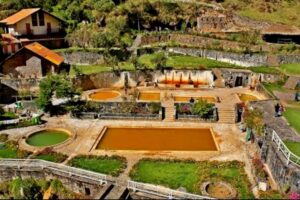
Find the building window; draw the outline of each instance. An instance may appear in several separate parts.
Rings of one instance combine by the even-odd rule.
[[[32,16],[32,26],[38,26],[37,15],[37,13],[33,13]]]
[[[39,24],[40,26],[44,26],[45,24],[44,13],[45,12],[41,11],[39,13]]]

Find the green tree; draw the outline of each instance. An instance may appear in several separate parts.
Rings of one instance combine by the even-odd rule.
[[[53,104],[52,106],[52,101],[54,96],[58,98],[66,98],[70,100],[71,101],[73,101],[75,96],[80,94],[80,91],[74,87],[70,81],[65,76],[61,75],[50,75],[41,81],[41,82],[39,86],[39,95],[37,101],[37,105],[46,112],[48,112],[52,110]]]
[[[210,103],[209,103],[205,100],[200,99],[195,103],[194,104],[192,108],[192,113],[200,116],[201,117],[207,118],[212,111],[212,110],[214,106],[214,104]]]
[[[155,57],[151,59],[151,62],[154,64],[155,68],[161,70],[166,66],[167,58],[163,52],[161,52],[156,54],[155,53]]]
[[[247,127],[250,128],[255,131],[256,134],[262,135],[263,133],[264,124],[263,119],[263,112],[259,109],[255,108],[257,109],[254,109],[246,110],[244,116],[244,121]]]

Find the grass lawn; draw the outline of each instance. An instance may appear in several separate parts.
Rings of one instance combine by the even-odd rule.
[[[292,64],[284,64],[280,66],[280,69],[285,73],[291,75],[300,75],[300,63],[296,63]]]
[[[300,142],[298,142],[286,140],[285,142],[284,140],[285,145],[289,148],[288,149],[296,155],[300,157]]]
[[[285,83],[285,81],[278,81],[280,82],[270,83],[263,83],[264,87],[272,94],[274,95],[273,91],[274,92],[275,91],[279,91],[283,92],[287,89],[283,88],[283,87]]]
[[[2,143],[0,146],[0,158],[26,158],[29,154],[29,152],[17,149],[17,142],[9,141],[5,143]]]
[[[12,112],[5,112],[4,114],[0,116],[0,120],[6,120],[15,119],[19,117],[14,113]]]
[[[37,155],[31,158],[35,159],[39,159],[52,162],[60,163],[67,159],[68,156],[60,153],[52,152],[48,152],[50,153],[43,153],[39,155]]]
[[[130,173],[131,178],[136,181],[155,184],[161,185],[175,189],[177,189],[180,187],[184,187],[189,192],[201,194],[200,188],[201,184],[205,181],[226,181],[233,185],[237,190],[239,194],[239,198],[253,198],[249,181],[242,164],[238,162],[209,162],[205,161],[201,162],[185,161],[161,160],[157,160],[143,159],[136,164]]]
[[[109,156],[77,156],[70,160],[69,164],[74,167],[82,168],[88,170],[100,173],[107,174],[114,176],[118,176],[126,167],[126,162],[125,158],[117,156],[107,157]]]
[[[94,74],[104,72],[109,72],[113,71],[113,68],[104,64],[100,64],[98,65],[75,65],[71,66],[70,73],[69,71],[70,76],[75,76],[77,71],[79,73],[88,75],[89,74]],[[119,65],[121,71],[130,71],[134,70],[134,65],[128,62],[121,62]]]
[[[284,23],[290,25],[296,26],[300,26],[300,19],[297,15],[300,9],[300,5],[299,1],[277,1],[276,3],[272,2],[269,2],[270,7],[274,8],[276,8],[271,11],[273,12],[268,12],[264,9],[262,8],[265,8],[266,1],[262,0],[249,1],[231,0],[227,0],[222,3],[225,8],[229,8],[234,9],[234,11],[238,14],[242,16],[245,16],[253,19],[258,20],[268,21],[276,23]],[[230,6],[235,4],[238,8]]]
[[[167,67],[171,67],[175,69],[206,69],[222,67],[224,68],[228,67],[231,68],[238,68],[238,66],[231,64],[213,60],[201,57],[190,56],[186,55],[170,55],[169,57],[168,55],[167,64],[166,62]],[[139,57],[138,60],[141,64],[144,64],[147,68],[152,69],[156,68],[155,67],[151,60],[156,56],[155,52],[154,54],[145,54]]]
[[[282,72],[278,69],[280,68],[272,67],[268,67],[261,66],[257,67],[252,67],[246,68],[256,73],[271,74],[279,74]]]
[[[287,120],[292,127],[298,132],[299,135],[300,133],[300,108],[296,108],[296,107],[291,108],[287,107],[285,113],[284,111],[283,115]]]

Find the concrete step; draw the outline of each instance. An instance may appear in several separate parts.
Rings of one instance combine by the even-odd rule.
[[[104,199],[126,199],[126,196],[127,198],[129,192],[127,188],[122,186],[114,186],[108,194]]]
[[[114,186],[111,184],[107,184],[103,186],[103,187],[99,192],[94,198],[95,199],[104,199],[112,189]]]
[[[298,83],[300,83],[300,77],[298,77],[290,76],[286,82],[284,86],[284,88],[289,89],[295,89]]]

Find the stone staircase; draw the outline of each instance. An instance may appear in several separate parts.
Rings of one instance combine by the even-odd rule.
[[[174,104],[174,99],[170,98],[166,99],[165,98],[162,102],[162,107],[166,108],[165,109],[165,116],[164,121],[170,122],[175,121],[175,114],[176,110]]]
[[[226,87],[225,86],[225,83],[223,79],[221,70],[216,68],[212,69],[213,74],[215,75],[217,79],[216,79],[214,83],[215,83],[215,87],[222,88]]]
[[[300,83],[300,77],[290,76],[286,82],[284,86],[284,88],[289,89],[295,89],[298,83]]]
[[[232,124],[236,123],[236,112],[234,108],[228,107],[219,107],[218,110],[219,121],[217,122],[222,123]]]

